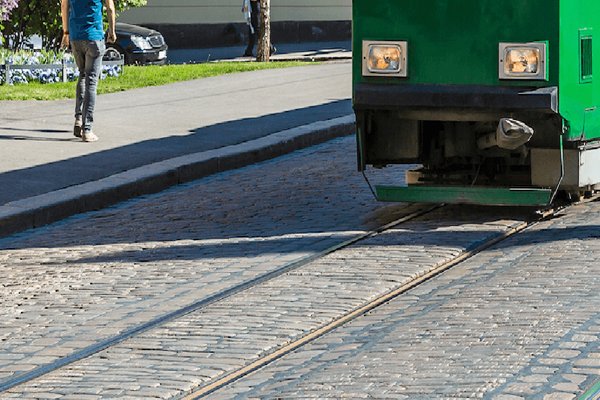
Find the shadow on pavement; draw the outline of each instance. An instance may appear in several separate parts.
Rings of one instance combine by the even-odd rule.
[[[67,139],[65,138],[54,138],[34,136],[16,135],[0,135],[0,140],[10,140],[21,141],[25,140],[29,141],[52,142],[62,142],[81,141],[81,139],[76,139],[75,137]]]
[[[39,195],[71,186],[101,179],[124,171],[172,158],[240,143],[299,126],[348,115],[352,112],[350,99],[280,113],[222,123],[196,129],[186,136],[173,136],[136,143],[75,158],[0,174],[0,187],[12,189],[0,191],[0,205],[17,200]],[[24,140],[28,137],[15,135],[8,138],[4,136],[5,140]]]
[[[72,132],[70,130],[66,130],[46,129],[32,129],[32,130],[20,128],[6,127],[0,127],[0,130],[9,131],[33,132],[49,133],[51,133],[49,134],[55,133],[59,134]],[[9,135],[4,135],[0,134],[0,139],[9,139],[12,137]]]
[[[249,264],[254,258],[272,254],[275,248],[281,255],[297,252],[303,249],[327,248],[355,237],[357,233],[340,232],[333,236],[334,230],[328,235],[309,234],[303,235],[297,233],[290,237],[288,232],[272,232],[273,236],[264,237],[256,236],[247,238],[222,236],[205,242],[201,240],[194,245],[178,244],[168,245],[167,241],[164,247],[148,244],[147,248],[126,250],[72,260],[73,263],[137,263],[182,260],[200,260],[245,258]],[[466,246],[467,251],[473,250],[486,241],[498,236],[499,231],[468,231],[463,230],[449,231],[415,231],[408,229],[399,235],[393,246],[422,246],[426,247],[439,246],[453,248],[460,248]],[[494,249],[504,249],[548,243],[559,245],[563,242],[583,240],[600,240],[600,226],[592,225],[580,228],[555,228],[524,232],[513,238],[496,245]],[[371,240],[362,245],[367,250],[375,246],[390,246],[389,239],[382,243]],[[399,259],[398,267],[402,268],[402,263]],[[265,226],[265,234],[270,231]],[[354,247],[360,249],[360,244]]]
[[[278,169],[267,167],[257,173],[255,166],[243,171],[233,171],[206,179],[200,184],[176,187],[160,194],[145,196],[117,206],[70,219],[24,235],[24,240],[5,238],[0,248],[10,249],[53,248],[73,249],[75,258],[67,258],[66,263],[99,264],[124,263],[235,259],[250,263],[260,257],[273,257],[318,251],[355,237],[369,225],[369,220],[376,220],[379,227],[415,210],[419,205],[392,204],[388,205],[376,203],[365,184],[358,183],[348,188],[348,180],[339,177],[357,175],[348,162],[340,163],[334,159],[327,165],[321,165],[309,176],[300,167],[285,182],[277,179]],[[475,229],[470,225],[487,223],[491,226],[530,214],[531,210],[496,207],[476,207],[465,205],[430,214],[392,230],[393,241],[386,234],[370,239],[356,247],[399,246],[422,248],[421,256],[428,258],[428,247],[473,250],[501,233],[498,229]],[[526,230],[493,247],[499,250],[550,243],[554,246],[567,246],[569,241],[596,240],[600,237],[600,225]],[[307,185],[305,181],[314,181],[316,176],[321,178],[319,184]],[[78,251],[79,246],[94,246],[83,251]],[[402,268],[402,260],[398,258],[398,267]],[[287,169],[283,175],[290,175]],[[289,166],[278,164],[280,168]]]

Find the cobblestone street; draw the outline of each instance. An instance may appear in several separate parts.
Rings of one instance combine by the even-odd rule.
[[[289,263],[321,251],[409,213],[410,206],[377,204],[355,166],[355,142],[350,136],[254,166],[214,176],[100,211],[84,214],[47,227],[7,238],[0,241],[0,268],[2,275],[0,345],[0,383],[54,362],[120,333]],[[464,262],[432,280],[213,394],[209,398],[366,398],[572,398],[599,378],[600,297],[597,290],[600,265],[598,201],[567,209],[561,216],[541,223]],[[176,398],[238,369],[409,280],[523,223],[530,215],[524,210],[459,206],[442,208],[168,323],[0,394],[0,398]],[[398,182],[402,170],[376,171],[373,181]]]
[[[324,249],[348,238],[376,223],[378,206],[359,174],[353,173],[352,140],[348,138],[258,166],[215,176],[153,196],[132,201],[113,208],[72,218],[58,224],[1,240],[0,267],[3,278],[0,299],[3,321],[1,331],[0,378],[7,378],[90,344],[86,338],[110,337],[126,328],[213,293],[280,265]],[[314,164],[307,161],[315,157],[327,159],[327,163]]]
[[[600,377],[600,240],[600,202],[575,206],[557,219],[542,223],[473,258],[402,297],[239,382],[213,398],[305,398],[388,398],[392,399],[471,398],[483,397],[500,400],[535,399],[574,399]]]

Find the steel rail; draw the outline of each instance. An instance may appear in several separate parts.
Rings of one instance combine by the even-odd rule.
[[[304,336],[245,366],[213,382],[189,392],[178,398],[186,400],[193,400],[202,398],[234,382],[279,359],[305,345],[367,313],[377,308],[412,289],[428,281],[469,258],[520,232],[526,228],[555,214],[556,210],[544,212],[532,221],[523,222],[499,235],[481,244],[474,249],[465,251],[451,260],[442,262],[432,270],[417,277],[393,289],[373,300],[346,313],[328,324],[309,332]]]
[[[434,205],[417,210],[387,224],[354,237],[317,253],[286,264],[272,271],[263,274],[209,296],[183,307],[153,319],[147,322],[130,328],[117,335],[100,341],[52,362],[38,367],[28,372],[14,376],[7,380],[0,383],[0,393],[26,383],[60,369],[66,366],[91,356],[150,330],[224,300],[258,285],[274,279],[286,273],[300,268],[314,261],[366,239],[372,237],[392,228],[431,212],[443,205]]]
[[[597,381],[593,386],[588,389],[584,394],[579,397],[578,396],[578,400],[596,400],[600,399],[600,381]]]

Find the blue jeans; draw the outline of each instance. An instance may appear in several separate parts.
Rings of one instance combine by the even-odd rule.
[[[93,115],[96,101],[97,85],[102,69],[102,58],[106,48],[104,40],[98,41],[74,40],[71,44],[73,54],[80,73],[77,85],[76,95],[75,118],[82,118],[84,131],[91,131],[93,123]]]

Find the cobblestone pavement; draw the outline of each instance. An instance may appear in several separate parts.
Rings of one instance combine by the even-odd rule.
[[[273,280],[127,341],[106,351],[10,391],[19,397],[49,396],[59,398],[71,396],[92,395],[102,398],[114,397],[167,398],[179,395],[244,366],[250,362],[358,307],[373,298],[384,293],[489,238],[497,236],[519,221],[494,218],[491,222],[487,212],[463,208],[452,208],[437,212],[314,262],[307,266]]]
[[[490,215],[489,210],[470,207],[456,207],[442,210],[322,259],[307,266],[122,343],[94,356],[11,390],[11,394],[19,398],[109,398],[113,397],[164,398],[176,396],[243,366],[259,357],[355,308],[491,237],[495,237],[522,221],[509,210],[498,210]],[[215,249],[194,253],[196,268],[202,258],[228,260],[216,276],[207,268],[197,271],[189,266],[177,276],[176,283],[164,282],[163,274],[170,277],[178,266],[170,261],[163,269],[143,263],[125,266],[130,251],[148,250],[141,253],[145,258],[166,260],[152,233],[144,231],[143,236],[153,245],[137,244],[135,249],[119,249],[118,254],[79,257],[92,265],[100,264],[89,276],[93,282],[103,280],[97,275],[113,269],[129,271],[129,275],[117,275],[116,280],[100,286],[102,293],[110,293],[110,286],[118,286],[117,294],[136,306],[124,305],[115,309],[115,293],[101,304],[106,311],[98,317],[96,311],[89,317],[94,297],[78,297],[87,318],[79,316],[88,331],[85,335],[111,334],[126,321],[144,319],[168,303],[191,303],[188,285],[191,278],[200,280],[205,285],[221,287],[237,282],[227,274],[237,270],[237,275],[252,275],[226,258],[227,248],[223,243],[209,242]],[[312,209],[310,203],[286,205],[283,220],[276,218],[279,213],[272,184],[267,180],[264,187],[255,182],[256,203],[262,202],[270,207],[256,232],[252,230],[252,217],[258,210],[240,210],[246,217],[238,222],[255,238],[267,228],[273,228],[262,252],[280,257],[284,244],[275,239],[289,234],[290,228],[303,226],[301,209]],[[331,186],[322,168],[317,167],[313,185],[328,187],[328,195],[335,195],[333,208],[324,212],[321,204],[317,204],[319,224],[333,217],[334,224],[328,228],[339,232],[340,226],[357,227],[350,217],[359,218],[374,208],[363,208],[361,213],[345,211],[340,206],[338,187]],[[275,162],[249,169],[259,175],[269,170],[284,171],[291,181],[313,173],[306,160],[297,155],[278,162],[299,162],[305,167],[302,171]],[[351,140],[344,139],[319,148],[312,158],[317,155],[328,160],[328,168],[335,170],[335,160],[349,158]],[[260,240],[240,240],[234,252],[242,258],[255,259]],[[126,238],[134,237],[128,217],[134,214],[128,207],[123,207],[106,218],[120,217]],[[359,200],[355,191],[362,183],[353,187],[337,172],[339,189],[350,190],[349,207]],[[236,231],[235,218],[231,216],[222,220],[223,237]],[[157,209],[148,210],[146,200],[132,204],[152,216],[166,214]],[[283,184],[275,196],[289,199],[290,187]],[[33,357],[40,364],[39,354],[26,354],[18,360],[20,367]],[[184,209],[190,205],[181,199],[186,190],[171,192]],[[46,352],[67,347],[61,343],[49,343]],[[263,259],[257,269],[272,267],[272,261]],[[320,239],[313,226],[308,243]],[[164,197],[152,197],[152,203],[168,204]],[[295,242],[299,252],[307,244],[298,238]],[[154,227],[155,235],[163,236],[165,227]],[[66,224],[57,228],[64,234],[71,231]],[[36,323],[33,311],[25,326]],[[35,243],[39,238],[26,237],[24,243]],[[42,330],[56,326],[56,321],[42,326]],[[242,185],[245,176],[231,184]],[[9,354],[18,354],[20,347],[16,346]],[[217,216],[224,211],[215,204]],[[61,337],[64,342],[81,339]],[[239,190],[233,189],[232,204]],[[306,192],[307,196],[315,201],[314,193]],[[131,288],[132,281],[143,288]],[[98,247],[85,247],[89,253]],[[143,231],[147,221],[138,227]],[[110,322],[116,324],[115,329],[108,326]],[[14,362],[7,367],[16,370]],[[144,296],[151,296],[151,301],[145,301]],[[104,242],[118,242],[113,238]],[[240,173],[231,173],[229,179]]]
[[[575,399],[600,376],[600,201],[572,207],[559,218],[544,222],[469,260],[407,294],[329,334],[225,389],[212,395],[210,399],[251,398],[380,398],[400,399],[463,398],[484,398],[500,400],[533,399]]]
[[[0,381],[63,357],[76,350],[308,254],[314,253],[406,212],[402,206],[383,207],[375,203],[355,170],[353,138],[345,138],[256,166],[208,178],[192,184],[0,241],[0,271],[3,275],[0,309],[4,318],[0,330]],[[593,378],[595,343],[600,326],[582,305],[586,297],[590,309],[598,307],[594,267],[599,263],[592,236],[599,231],[597,221],[582,213],[597,210],[598,202],[580,207],[464,264],[411,293],[329,335],[211,397],[392,397],[469,397],[497,390],[497,396],[526,394],[523,384],[534,384],[542,372],[571,380],[541,387],[545,390],[567,382],[583,387]],[[171,398],[234,370],[443,262],[523,221],[523,214],[509,209],[454,207],[440,210],[172,322],[2,394],[0,398]],[[575,344],[560,348],[556,336]],[[566,360],[563,364],[549,365],[545,360]],[[379,177],[388,183],[394,170]],[[561,276],[547,283],[548,276],[560,272]],[[592,255],[580,261],[579,253]],[[588,228],[573,229],[584,222]]]
[[[95,342],[260,274],[338,243],[379,223],[380,218],[390,218],[402,212],[398,207],[383,207],[375,202],[361,177],[356,172],[353,138],[346,138],[256,166],[211,177],[156,195],[129,202],[116,207],[72,218],[49,227],[27,232],[0,241],[0,316],[0,382],[71,353]]]

